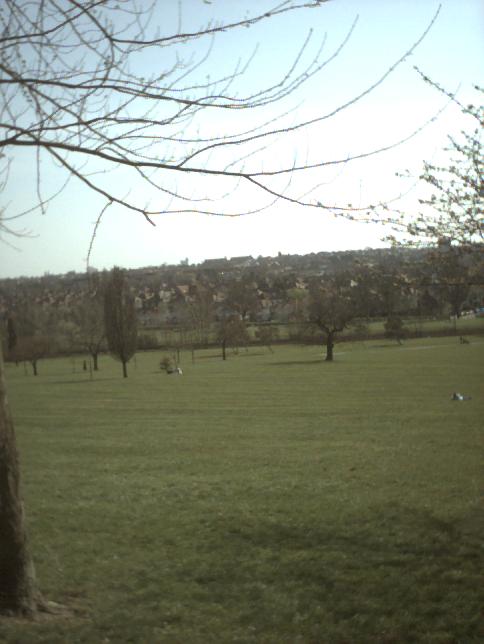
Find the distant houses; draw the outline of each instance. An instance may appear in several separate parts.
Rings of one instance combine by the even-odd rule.
[[[415,269],[419,264],[425,268],[425,250],[404,248],[400,249],[372,249],[331,253],[325,252],[302,255],[288,255],[280,254],[275,257],[260,257],[244,256],[207,259],[199,264],[166,265],[128,270],[127,275],[141,324],[145,326],[176,325],[187,316],[187,307],[197,308],[201,299],[212,307],[212,315],[219,319],[235,307],[226,298],[237,283],[254,293],[253,305],[245,317],[255,323],[275,321],[284,322],[298,314],[312,279],[323,280],[336,269],[351,268],[355,262],[373,269],[387,261],[397,267],[411,297],[417,301],[419,291],[412,283],[415,279]],[[44,307],[71,308],[89,292],[92,275],[70,272],[62,276],[48,275],[37,278],[20,278],[0,280],[0,310],[8,310],[25,302],[38,304]],[[484,284],[474,290],[478,294],[465,307],[474,310],[477,317],[484,317]],[[432,270],[427,268],[429,289],[433,282]],[[97,277],[102,280],[102,272],[96,272]],[[442,306],[437,297],[436,307]]]

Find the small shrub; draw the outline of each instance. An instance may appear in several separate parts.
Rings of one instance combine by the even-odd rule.
[[[173,369],[175,368],[175,363],[172,357],[166,355],[161,358],[160,363],[160,369],[165,371],[168,372]]]

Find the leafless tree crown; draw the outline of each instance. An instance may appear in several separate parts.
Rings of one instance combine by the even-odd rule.
[[[183,2],[179,2],[179,15],[164,16],[175,21],[172,34],[155,30],[160,18],[160,4],[130,0],[4,0],[0,12],[0,140],[3,180],[7,181],[9,161],[14,157],[13,148],[31,150],[36,162],[37,178],[35,208],[43,209],[70,181],[78,181],[105,199],[100,218],[108,206],[117,204],[142,214],[152,223],[154,214],[173,212],[197,212],[215,215],[235,216],[260,211],[280,199],[353,217],[367,208],[324,203],[316,198],[317,178],[311,174],[312,188],[301,193],[292,183],[293,177],[328,166],[348,163],[352,158],[323,159],[300,161],[293,142],[291,159],[263,153],[270,146],[330,118],[353,105],[381,84],[415,49],[431,27],[437,16],[422,31],[422,36],[371,85],[340,106],[302,121],[284,102],[317,75],[342,51],[355,26],[356,20],[336,50],[326,53],[322,43],[312,50],[314,38],[310,33],[289,68],[273,71],[273,81],[261,88],[248,86],[247,73],[257,51],[249,52],[229,69],[224,61],[211,61],[211,69],[220,71],[212,77],[204,75],[217,38],[299,11],[321,10],[327,0],[284,0],[263,11],[226,22],[211,21],[193,30],[185,29],[182,14]],[[41,167],[43,159],[64,171],[64,178],[50,195],[43,185]],[[416,135],[411,131],[402,140],[389,142],[388,146],[358,154],[355,159],[375,155]],[[23,212],[4,215],[4,225]],[[255,208],[247,193],[260,195]],[[132,186],[144,185],[143,199]],[[240,116],[245,113],[251,117],[241,126]],[[213,122],[219,122],[219,131],[214,131]],[[144,76],[143,69],[156,70]]]

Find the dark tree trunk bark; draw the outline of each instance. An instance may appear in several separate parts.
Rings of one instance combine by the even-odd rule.
[[[127,378],[128,376],[127,369],[127,365],[126,361],[122,361],[123,375],[124,378]]]
[[[223,360],[226,360],[226,342],[224,339],[222,342],[222,356]]]
[[[97,353],[93,353],[91,354],[93,361],[93,369],[94,371],[98,371],[98,355]]]
[[[325,360],[328,361],[333,361],[334,338],[334,334],[333,332],[329,332],[328,334],[327,332],[326,345],[326,356]]]
[[[31,362],[33,370],[33,375],[36,376],[38,375],[37,366],[37,360],[32,360]]]
[[[20,480],[19,461],[15,438],[14,429],[7,398],[2,355],[0,350],[0,614],[32,614],[36,611],[38,598],[35,588],[35,578],[33,564],[29,555],[23,507],[20,494]]]

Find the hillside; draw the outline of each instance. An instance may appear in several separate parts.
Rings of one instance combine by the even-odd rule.
[[[243,294],[252,293],[258,301],[247,312],[247,317],[259,322],[270,321],[286,321],[291,313],[290,301],[306,290],[313,280],[324,281],[325,277],[342,270],[357,275],[361,269],[370,270],[383,282],[388,276],[398,274],[400,281],[406,284],[407,295],[413,296],[404,304],[409,312],[418,313],[419,306],[417,291],[432,298],[438,304],[443,298],[439,290],[441,285],[436,277],[435,257],[431,262],[428,250],[412,248],[393,248],[315,253],[304,255],[279,255],[275,257],[241,257],[208,259],[199,264],[160,265],[126,270],[128,281],[131,287],[140,319],[144,327],[179,323],[183,306],[194,303],[203,294],[221,308]],[[46,274],[42,277],[21,277],[0,280],[0,313],[6,314],[32,305],[65,310],[72,308],[101,283],[106,272],[92,271],[88,273],[71,272],[61,275]],[[483,253],[477,252],[459,261],[465,265],[465,278],[471,287],[466,303],[469,307],[478,307],[483,305],[482,280],[477,269]]]

